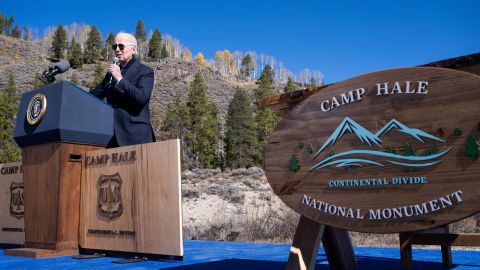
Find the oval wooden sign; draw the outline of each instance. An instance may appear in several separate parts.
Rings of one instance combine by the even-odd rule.
[[[367,74],[332,85],[306,99],[281,120],[270,138],[266,148],[265,169],[267,178],[275,193],[291,208],[310,219],[333,227],[362,232],[389,233],[426,229],[460,220],[480,211],[480,90],[480,77],[469,73],[438,68],[406,68],[381,71]]]

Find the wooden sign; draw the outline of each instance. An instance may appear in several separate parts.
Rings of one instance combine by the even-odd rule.
[[[0,164],[0,244],[8,244],[23,245],[25,240],[24,227],[24,192],[22,168],[22,162],[16,162],[14,163],[8,163]]]
[[[278,125],[271,137],[266,148],[265,170],[268,180],[276,194],[290,207],[311,220],[338,228],[362,232],[389,233],[425,229],[453,222],[467,217],[480,211],[480,77],[459,71],[436,68],[405,68],[386,70],[367,74],[332,85],[311,96],[291,111]]]
[[[171,256],[183,256],[182,223],[181,217],[180,168],[179,139],[160,142],[87,152],[83,165],[81,202],[80,245],[82,249],[114,251]]]

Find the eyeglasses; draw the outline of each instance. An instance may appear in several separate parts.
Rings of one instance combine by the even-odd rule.
[[[115,50],[117,49],[117,46],[122,52],[125,48],[125,46],[134,46],[132,45],[116,44],[112,44],[112,49]]]

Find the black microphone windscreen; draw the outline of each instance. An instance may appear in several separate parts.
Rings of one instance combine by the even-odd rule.
[[[68,61],[64,60],[61,61],[56,63],[55,62],[54,68],[57,68],[59,71],[59,73],[62,73],[66,71],[70,68],[70,65]]]

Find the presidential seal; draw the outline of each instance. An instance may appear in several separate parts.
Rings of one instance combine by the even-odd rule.
[[[47,100],[45,95],[41,93],[37,93],[39,94],[34,95],[30,101],[29,102],[27,110],[27,120],[30,125],[34,125],[38,123],[43,117],[46,111],[47,105]]]
[[[10,191],[10,205],[9,209],[10,211],[10,215],[18,219],[22,218],[24,215],[24,187],[23,182],[21,183],[12,182],[11,184]]]
[[[123,207],[121,193],[121,187],[122,181],[118,172],[116,174],[110,175],[101,175],[97,183],[98,193],[98,197],[97,210],[99,215],[108,219],[111,220],[122,215],[123,211]]]

